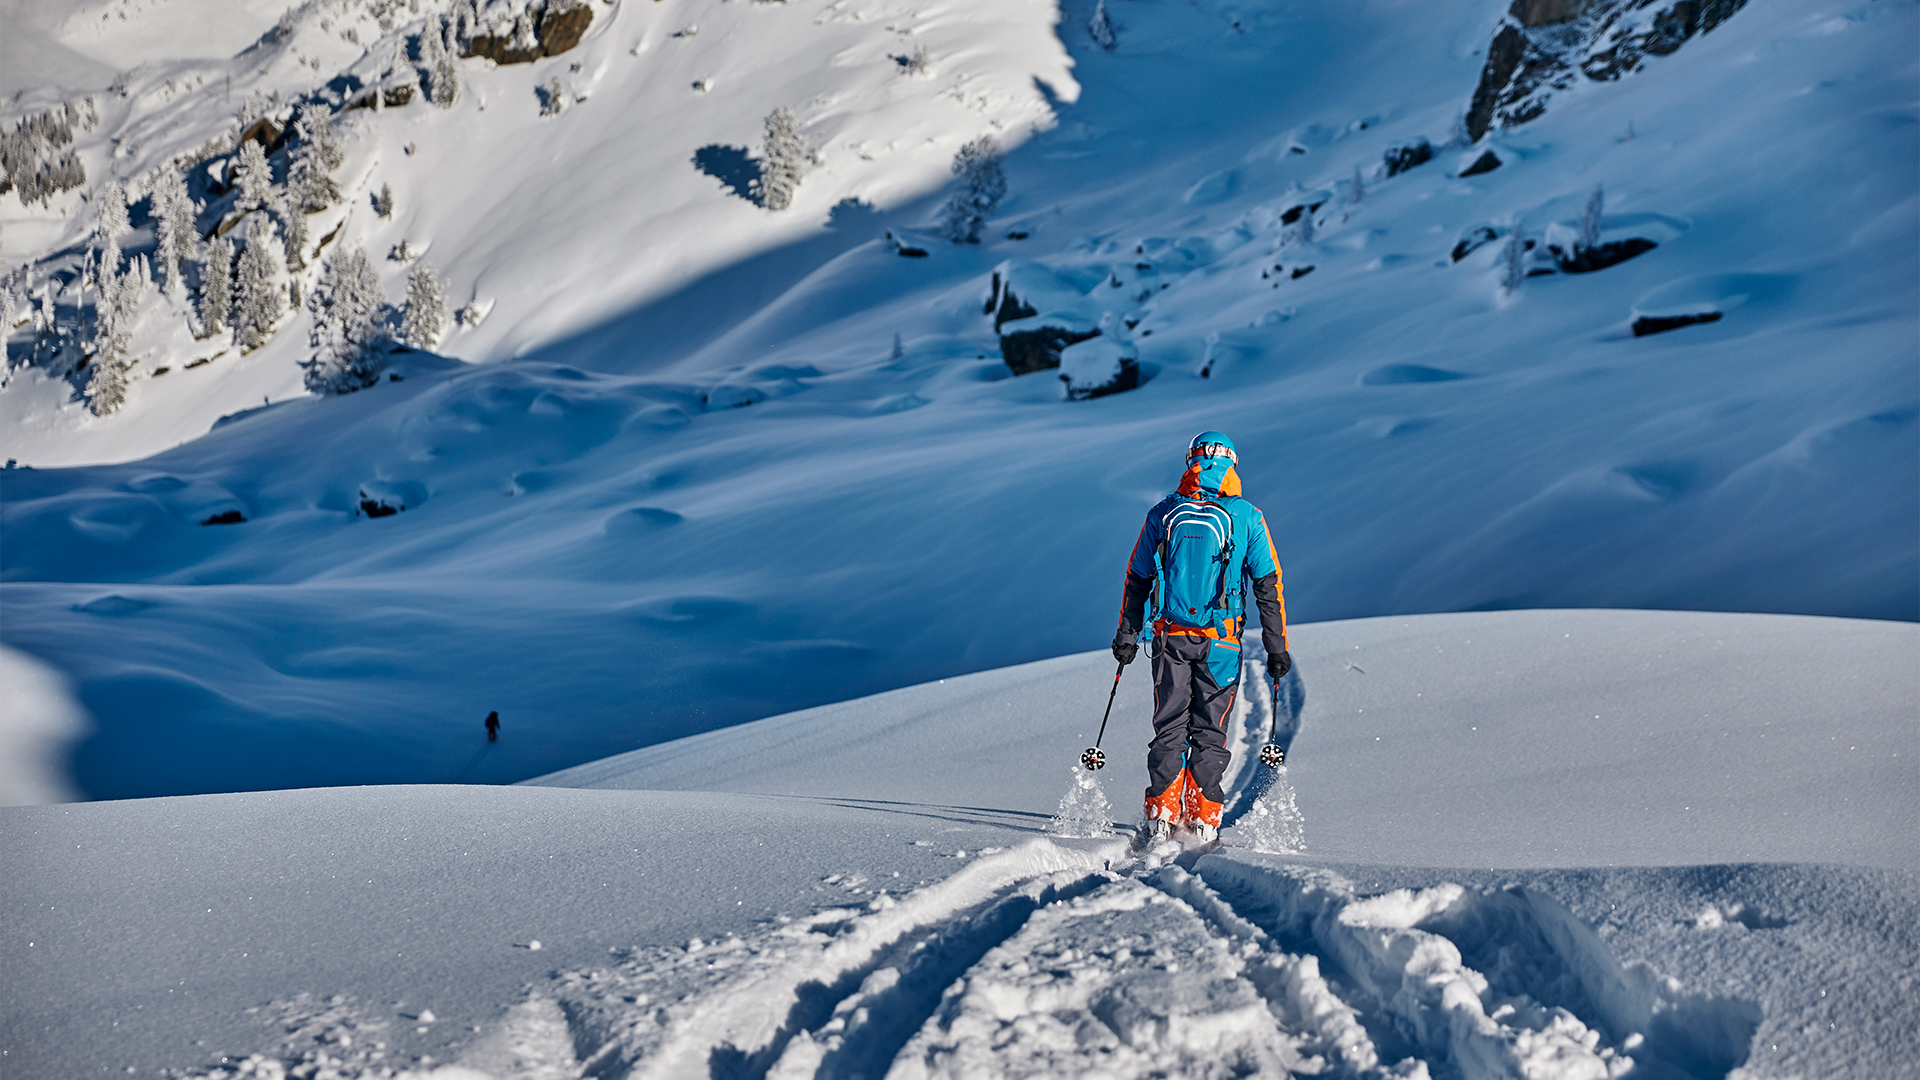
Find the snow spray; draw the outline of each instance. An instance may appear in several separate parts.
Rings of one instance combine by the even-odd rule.
[[[1051,836],[1090,838],[1107,835],[1112,823],[1111,804],[1094,772],[1074,766],[1070,769],[1072,784],[1060,801],[1056,813],[1050,821],[1047,830]]]
[[[1281,765],[1265,774],[1265,787],[1235,825],[1235,845],[1270,854],[1299,854],[1305,852],[1304,817],[1299,810],[1286,765]]]

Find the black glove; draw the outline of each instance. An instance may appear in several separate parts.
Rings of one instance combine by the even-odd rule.
[[[1292,668],[1290,653],[1285,649],[1276,654],[1270,654],[1267,658],[1267,672],[1275,681],[1284,678]]]
[[[1117,661],[1123,666],[1131,664],[1138,654],[1137,634],[1117,633],[1112,645],[1112,652]]]

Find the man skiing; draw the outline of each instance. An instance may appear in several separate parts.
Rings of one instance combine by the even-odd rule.
[[[1150,650],[1155,689],[1154,736],[1148,747],[1149,786],[1145,793],[1147,827],[1143,839],[1150,843],[1168,838],[1176,826],[1186,828],[1205,843],[1217,839],[1222,814],[1222,779],[1232,756],[1226,748],[1226,723],[1240,675],[1240,640],[1245,621],[1245,579],[1250,579],[1261,619],[1269,675],[1277,680],[1290,671],[1280,565],[1262,512],[1242,497],[1235,446],[1225,434],[1207,430],[1190,443],[1186,468],[1177,490],[1149,511],[1130,558],[1113,654],[1122,666],[1134,661],[1146,617],[1158,645]]]

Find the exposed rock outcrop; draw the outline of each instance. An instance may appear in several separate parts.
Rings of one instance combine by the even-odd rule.
[[[1646,56],[1668,56],[1695,35],[1708,33],[1743,7],[1747,0],[1515,0],[1492,41],[1466,119],[1469,139],[1477,141],[1494,128],[1520,125],[1544,113],[1553,92],[1571,87],[1576,80],[1612,81],[1639,69]],[[1650,18],[1640,13],[1657,8]]]
[[[514,27],[504,32],[466,38],[463,56],[486,57],[501,65],[525,63],[566,52],[579,44],[592,21],[592,8],[582,0],[536,0],[517,18]]]

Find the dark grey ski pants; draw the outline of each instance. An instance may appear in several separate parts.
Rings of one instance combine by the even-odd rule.
[[[1223,802],[1222,779],[1232,756],[1225,746],[1227,717],[1238,685],[1218,686],[1207,664],[1212,642],[1201,637],[1162,634],[1156,638],[1152,667],[1155,685],[1154,735],[1148,748],[1149,798],[1162,794],[1179,775],[1184,762],[1204,796],[1212,802]]]

